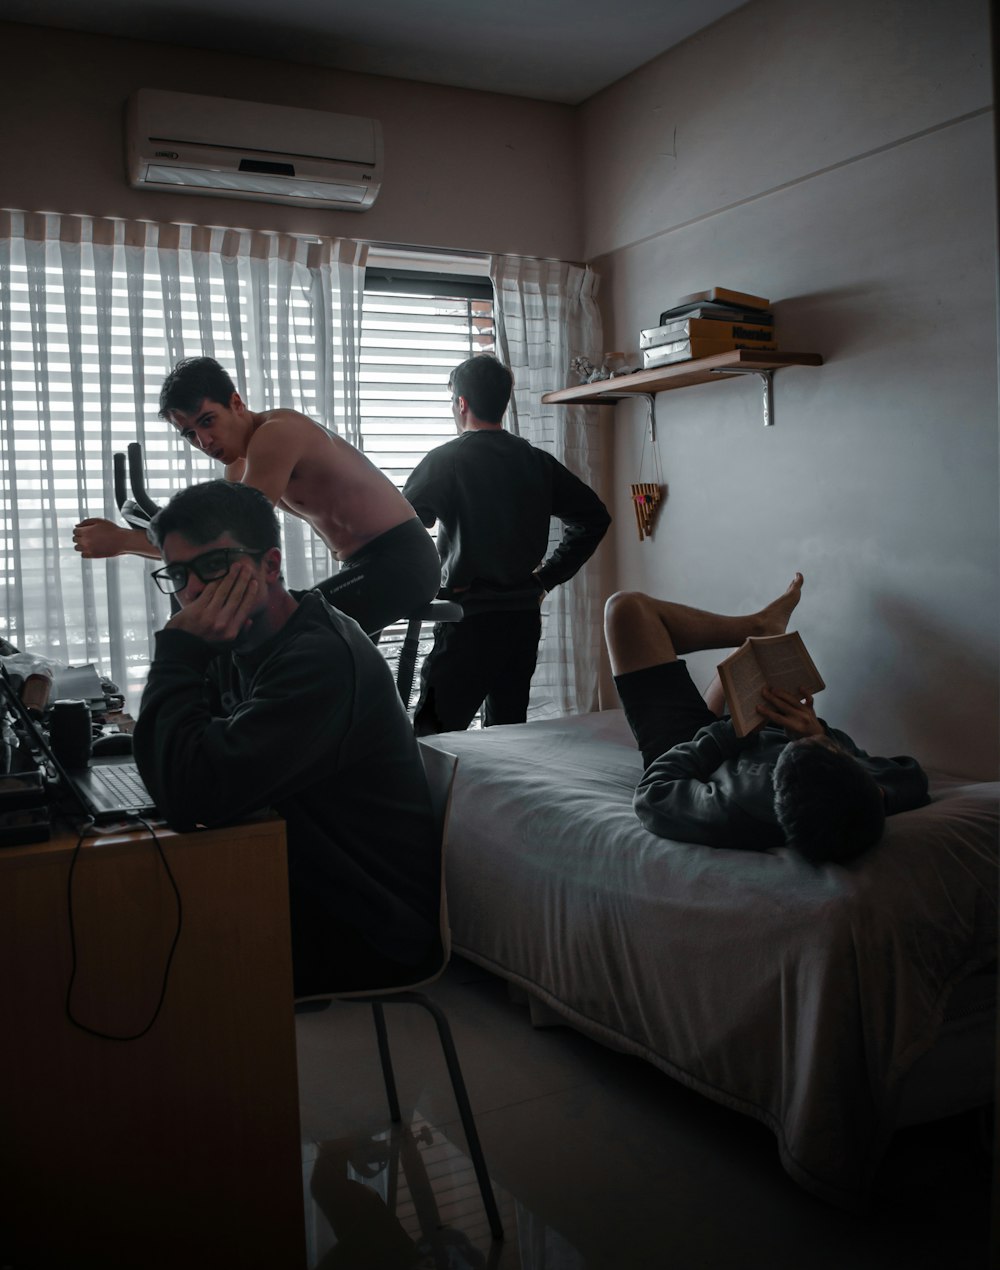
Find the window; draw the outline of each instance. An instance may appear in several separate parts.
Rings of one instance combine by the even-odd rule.
[[[241,395],[256,410],[287,404],[323,422],[342,422],[353,383],[354,327],[363,309],[360,445],[399,487],[427,450],[453,435],[446,374],[464,356],[493,348],[491,287],[485,262],[457,262],[448,256],[402,256],[372,249],[364,304],[360,293],[364,248],[344,240],[311,241],[242,231],[0,211],[0,447],[4,463],[0,481],[0,636],[24,651],[72,664],[95,663],[122,687],[133,710],[145,681],[153,635],[169,614],[166,602],[149,579],[150,562],[133,556],[86,562],[73,549],[72,526],[85,516],[116,518],[110,456],[138,439],[143,447],[148,492],[157,504],[190,483],[220,475],[218,467],[186,445],[155,413],[162,377],[180,357],[206,353],[230,369]],[[295,518],[284,518],[284,557],[289,585],[305,588],[336,567],[320,539]],[[400,638],[387,631],[387,653]]]
[[[369,265],[366,274],[362,329],[360,385],[362,442],[365,452],[400,489],[425,453],[456,435],[447,380],[450,371],[466,357],[494,351],[493,291],[489,277],[477,278]],[[380,644],[394,668],[405,627],[399,623],[385,631]],[[417,665],[430,646],[430,628],[425,629]],[[415,675],[413,697],[420,686]]]
[[[430,449],[455,436],[447,382],[449,372],[466,357],[494,350],[492,283],[488,280],[369,266],[366,272],[361,345],[361,432],[365,453],[401,488],[417,464]]]
[[[81,518],[110,516],[114,508],[110,454],[142,440],[149,491],[158,502],[187,483],[219,474],[210,460],[189,450],[155,414],[169,334],[175,340],[199,336],[191,279],[159,275],[145,265],[141,249],[125,263],[126,253],[110,243],[75,241],[11,236],[4,272],[5,310],[1,324],[5,407],[2,431],[4,469],[0,501],[0,559],[6,584],[0,614],[0,634],[23,651],[70,664],[93,662],[118,682],[134,704],[145,677],[152,632],[170,612],[147,578],[147,563],[131,556],[84,568],[73,546],[72,528]],[[226,334],[219,330],[218,357],[227,355]],[[212,311],[224,302],[213,293]]]

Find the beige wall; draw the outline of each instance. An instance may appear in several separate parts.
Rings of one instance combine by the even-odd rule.
[[[642,405],[630,402],[607,412],[615,443],[615,571],[618,584],[733,612],[753,608],[782,589],[797,567],[807,576],[797,623],[830,687],[818,700],[822,712],[874,753],[912,752],[929,764],[991,778],[997,774],[998,542],[996,223],[986,0],[810,0],[755,0],[583,106],[587,256],[602,275],[606,347],[630,348],[675,297],[716,283],[771,297],[782,347],[824,354],[823,368],[781,370],[775,378],[776,426],[762,428],[758,380],[724,382],[659,394],[657,450],[669,494],[653,539],[639,544],[627,495],[629,482],[654,479]],[[715,658],[691,659],[700,683],[708,679]]]
[[[0,24],[4,74],[0,81],[0,205],[27,210],[53,210],[153,220],[172,220],[348,237],[401,244],[579,259],[583,248],[578,166],[575,161],[576,112],[572,107],[302,65],[12,24]],[[169,89],[375,117],[383,124],[386,175],[376,206],[364,213],[326,211],[228,199],[145,192],[129,188],[124,173],[123,108],[128,95],[138,87]]]
[[[639,404],[604,412],[614,449],[614,583],[737,610],[771,597],[802,567],[808,590],[796,620],[831,687],[820,698],[823,712],[874,752],[912,752],[928,764],[987,777],[997,772],[998,490],[995,272],[996,240],[987,0],[754,0],[577,109],[275,62],[16,26],[0,27],[6,72],[0,84],[0,205],[345,235],[378,241],[591,260],[602,277],[606,348],[629,348],[675,296],[718,282],[772,297],[782,346],[823,353],[823,368],[782,370],[775,379],[777,426],[761,428],[757,381],[732,381],[660,395],[657,449],[669,493],[654,539],[638,544],[627,484],[655,474]],[[121,110],[129,91],[144,85],[377,116],[385,127],[386,181],[374,210],[356,215],[133,191],[123,177]],[[694,658],[696,677],[707,680],[712,659]]]
[[[991,104],[987,0],[772,0],[755,0],[628,77],[582,106],[586,256],[590,259],[802,182],[839,164],[850,163]],[[767,283],[771,262],[750,256],[744,266],[745,279]]]

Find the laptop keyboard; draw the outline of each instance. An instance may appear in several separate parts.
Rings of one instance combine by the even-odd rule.
[[[151,805],[152,799],[135,766],[130,764],[123,764],[114,766],[94,767],[90,769],[91,777],[124,806],[142,807]]]

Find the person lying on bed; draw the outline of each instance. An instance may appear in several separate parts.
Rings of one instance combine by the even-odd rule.
[[[297,996],[417,982],[439,963],[440,847],[418,747],[387,662],[359,626],[312,591],[297,601],[282,585],[278,522],[268,497],[250,486],[219,480],[182,489],[154,518],[149,530],[166,563],[152,577],[181,604],[158,635],[134,735],[135,761],[162,815],[176,831],[230,823],[272,807],[286,820],[293,972]]]
[[[424,606],[436,596],[440,582],[440,560],[433,540],[393,482],[357,448],[299,412],[284,408],[253,412],[243,403],[227,370],[210,357],[196,357],[179,361],[162,384],[158,411],[191,445],[224,465],[226,479],[260,489],[276,507],[308,522],[340,563],[339,571],[316,588],[335,606],[352,617],[370,634]],[[133,554],[155,558],[160,554],[141,528],[123,528],[104,518],[87,518],[74,527],[75,549],[88,559]]]
[[[748,636],[782,634],[800,597],[804,578],[798,572],[785,592],[761,610],[745,616],[722,616],[632,591],[611,596],[605,607],[605,634],[616,687],[646,768],[634,796],[635,813],[648,830],[662,837],[720,847],[766,849],[787,844],[812,862],[846,861],[873,845],[882,834],[886,815],[922,806],[928,802],[926,775],[912,757],[880,758],[869,756],[846,735],[817,719],[810,696],[765,688],[764,727],[740,739],[724,711],[726,702],[717,676],[702,698],[679,655],[740,646]]]

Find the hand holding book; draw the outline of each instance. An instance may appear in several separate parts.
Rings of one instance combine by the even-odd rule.
[[[825,730],[815,714],[812,695],[808,693],[793,693],[783,689],[777,689],[765,686],[763,690],[763,700],[757,708],[764,721],[784,728],[790,739],[799,739],[826,735]]]
[[[787,715],[776,721],[796,735],[814,735],[813,730],[801,731],[802,727],[809,727],[809,720],[789,713],[793,705],[799,709],[803,696],[809,701],[805,711],[812,715],[811,695],[826,687],[797,631],[773,636],[751,637],[719,664],[718,671],[736,733],[742,737],[762,726],[766,720],[757,707]],[[772,689],[768,697],[764,696],[766,688]]]

